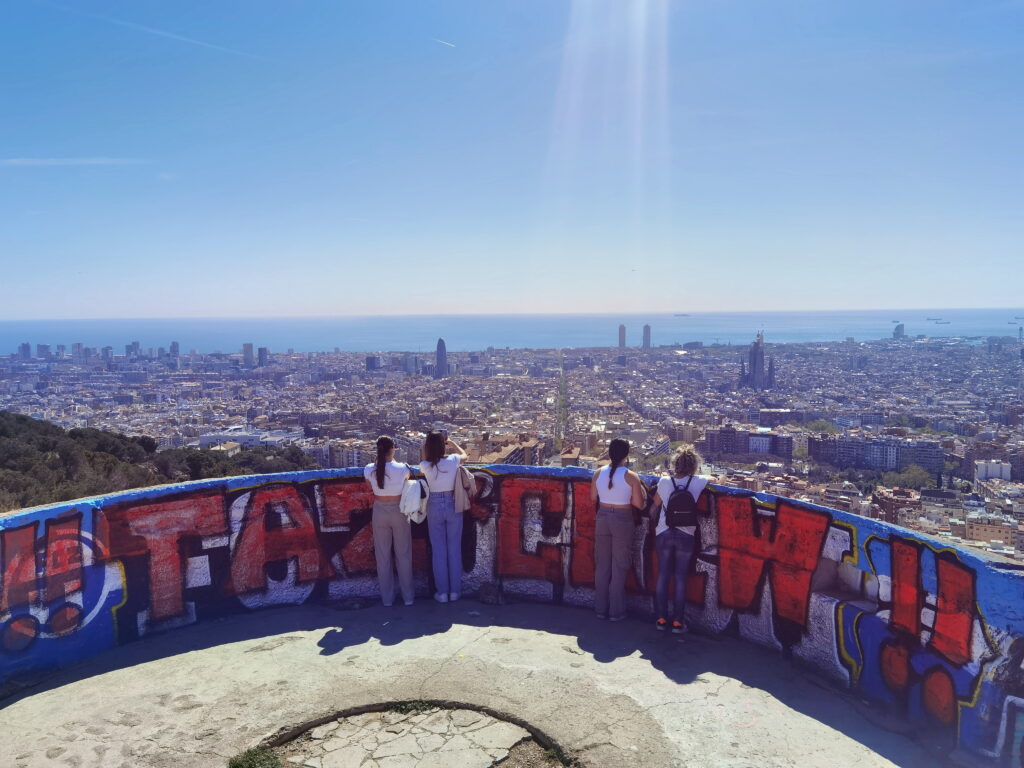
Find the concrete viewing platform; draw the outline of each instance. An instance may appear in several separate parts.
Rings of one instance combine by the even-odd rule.
[[[532,751],[557,744],[591,766],[937,765],[945,755],[962,766],[1024,766],[1024,570],[932,537],[839,510],[714,484],[698,498],[698,543],[681,599],[697,636],[683,645],[655,631],[650,620],[658,568],[650,519],[637,519],[625,588],[631,621],[611,625],[594,618],[596,513],[588,469],[490,465],[471,468],[478,491],[462,526],[462,602],[448,606],[434,604],[430,544],[425,522],[412,525],[412,566],[418,603],[409,610],[379,608],[370,490],[359,468],[213,479],[64,502],[0,516],[0,696],[19,690],[20,700],[0,699],[0,766],[178,766],[184,753],[191,765],[215,765],[279,731],[398,703],[442,703],[449,711],[475,708],[533,730]],[[377,746],[357,768],[397,768],[416,757],[384,754],[400,747],[424,749],[438,741],[410,727],[399,745]],[[881,726],[913,734],[924,750]]]
[[[276,608],[212,620],[121,646],[53,674],[0,703],[0,765],[21,768],[64,766],[223,768],[230,756],[308,724],[315,725],[341,713],[388,702],[429,701],[488,710],[535,729],[534,735],[592,767],[641,766],[796,766],[921,767],[939,765],[942,759],[906,736],[911,727],[773,652],[732,638],[689,635],[683,642],[636,618],[614,624],[598,620],[590,610],[532,603],[485,605],[472,598],[444,606],[422,598],[412,607],[357,607],[357,600]],[[361,764],[378,768],[418,765],[414,755]]]

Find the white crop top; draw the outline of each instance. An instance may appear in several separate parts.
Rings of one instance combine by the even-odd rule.
[[[376,475],[376,463],[367,464],[364,470],[364,476],[371,486],[376,496],[400,496],[404,488],[404,484],[410,473],[407,464],[390,461],[385,466],[385,481],[383,490],[378,486]]]
[[[454,490],[460,462],[460,454],[451,454],[439,460],[436,467],[431,462],[425,461],[420,462],[420,468],[424,475],[431,493],[438,492],[450,492]]]
[[[630,505],[632,497],[632,486],[627,482],[626,477],[627,468],[623,465],[617,468],[613,477],[613,487],[608,489],[608,466],[601,468],[598,472],[598,477],[596,484],[600,503],[615,505]]]

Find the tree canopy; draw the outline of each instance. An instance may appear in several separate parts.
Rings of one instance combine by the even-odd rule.
[[[216,477],[291,471],[315,468],[316,464],[296,446],[251,448],[229,457],[220,452],[190,448],[159,451],[155,440],[147,436],[132,437],[90,428],[64,429],[51,423],[0,410],[0,512],[159,484]]]

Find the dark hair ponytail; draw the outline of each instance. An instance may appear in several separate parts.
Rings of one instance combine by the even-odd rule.
[[[394,440],[387,436],[378,436],[376,443],[376,462],[375,471],[378,487],[383,491],[385,479],[386,466],[388,455],[395,446]]]
[[[628,455],[630,447],[629,442],[624,439],[616,438],[609,443],[609,457],[611,461],[609,472],[608,486],[610,490],[613,486],[613,478],[616,471],[620,464],[625,460]]]

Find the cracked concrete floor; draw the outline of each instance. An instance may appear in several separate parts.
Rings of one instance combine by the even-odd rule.
[[[0,765],[21,768],[64,766],[224,768],[227,758],[275,734],[350,709],[383,702],[425,700],[487,708],[528,722],[593,768],[655,767],[739,767],[934,766],[936,760],[908,738],[869,723],[854,700],[796,669],[775,653],[737,641],[692,636],[682,643],[639,620],[610,624],[581,609],[531,604],[483,606],[470,599],[444,606],[424,599],[409,607],[339,610],[328,604],[281,608],[234,616],[158,635],[116,649],[51,677],[0,704]]]
[[[306,768],[447,768],[452,765],[461,768],[486,768],[505,763],[514,747],[531,739],[531,734],[520,726],[499,720],[484,713],[466,709],[451,710],[431,707],[408,712],[402,711],[367,712],[337,719],[313,728],[302,736],[276,749],[285,765]]]

